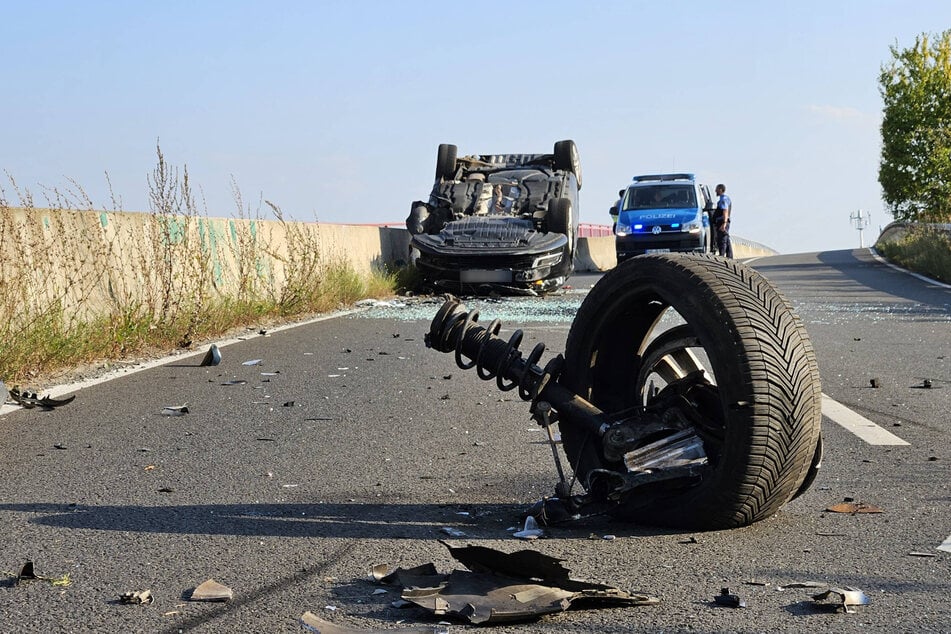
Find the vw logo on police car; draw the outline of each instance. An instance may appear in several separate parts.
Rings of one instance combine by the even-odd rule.
[[[662,227],[658,225],[652,228],[652,234],[656,235],[661,233],[662,231]]]

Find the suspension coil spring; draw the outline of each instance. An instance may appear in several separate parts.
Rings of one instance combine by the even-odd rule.
[[[501,322],[494,318],[486,327],[478,323],[479,310],[470,310],[455,297],[447,294],[447,299],[433,320],[430,331],[425,338],[427,346],[446,353],[453,352],[457,366],[464,370],[475,368],[479,377],[486,381],[495,379],[498,388],[504,392],[518,388],[519,397],[526,401],[534,401],[541,390],[559,374],[564,360],[560,355],[550,360],[544,369],[537,365],[545,349],[545,344],[537,343],[525,359],[519,349],[524,333],[516,329],[507,341],[500,337]]]

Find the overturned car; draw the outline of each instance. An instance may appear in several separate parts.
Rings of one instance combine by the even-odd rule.
[[[460,292],[496,291],[523,294],[542,294],[558,289],[572,273],[578,222],[578,192],[581,186],[581,169],[576,145],[571,139],[555,142],[552,154],[509,154],[457,156],[456,145],[441,144],[438,149],[435,182],[427,202],[414,201],[406,225],[412,236],[411,249],[418,270],[427,286]]]

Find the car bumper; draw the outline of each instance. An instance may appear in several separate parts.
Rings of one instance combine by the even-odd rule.
[[[705,233],[679,233],[667,232],[659,234],[636,234],[616,237],[616,252],[619,260],[625,258],[652,252],[705,252]]]

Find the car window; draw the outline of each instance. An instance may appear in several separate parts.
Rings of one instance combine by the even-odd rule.
[[[664,208],[684,208],[697,206],[695,190],[692,185],[659,185],[630,188],[626,194],[622,206],[623,210],[657,209]]]

